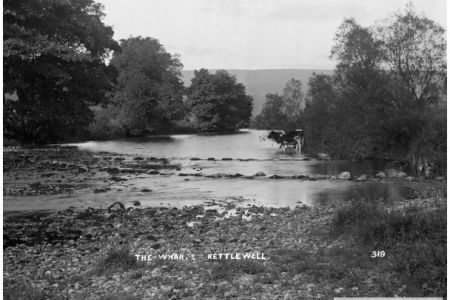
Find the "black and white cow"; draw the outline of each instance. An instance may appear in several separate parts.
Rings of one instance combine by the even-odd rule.
[[[291,130],[286,132],[282,130],[271,130],[268,135],[267,138],[271,139],[277,143],[280,144],[280,150],[283,146],[284,147],[286,152],[290,147],[293,147],[295,151],[296,151],[301,154],[302,148],[304,144],[304,138],[303,131],[302,129],[298,129],[296,130]]]

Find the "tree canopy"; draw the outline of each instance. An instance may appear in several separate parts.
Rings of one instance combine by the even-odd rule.
[[[114,95],[114,103],[120,107],[120,122],[126,131],[128,135],[138,135],[170,127],[174,121],[181,118],[184,112],[183,96],[184,88],[181,78],[182,65],[177,56],[173,56],[165,50],[158,40],[152,38],[132,37],[121,41],[120,50],[114,53],[111,64],[116,67],[119,73]]]
[[[103,14],[101,5],[91,0],[56,1],[50,0],[35,1],[29,0],[18,1],[6,0],[3,7],[4,27],[4,49],[3,53],[4,63],[4,113],[5,135],[25,142],[45,142],[58,140],[75,134],[92,120],[92,113],[88,107],[104,100],[107,91],[111,89],[115,74],[114,70],[106,66],[104,61],[110,52],[119,46],[113,39],[113,29],[103,24]]]
[[[302,125],[301,115],[306,105],[306,100],[302,89],[302,85],[300,81],[293,78],[286,83],[282,95],[274,94],[266,94],[266,101],[260,114],[255,117],[255,127],[261,129],[272,129],[293,130],[301,127]]]
[[[210,74],[205,68],[195,72],[187,93],[189,102],[196,125],[201,131],[231,132],[244,127],[248,126],[253,106],[253,101],[252,97],[247,95],[244,87],[241,83],[237,83],[236,78],[224,70],[218,71],[214,74]]]
[[[446,75],[446,45],[445,30],[439,25],[424,16],[418,15],[414,10],[413,6],[410,4],[404,12],[398,12],[389,18],[385,20],[384,24],[376,28],[383,53],[386,66],[395,72],[395,73],[403,82],[410,95],[410,98],[415,105],[423,106],[424,104],[437,101],[439,94],[442,94],[442,83]]]

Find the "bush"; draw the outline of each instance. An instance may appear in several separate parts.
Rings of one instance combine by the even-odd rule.
[[[336,233],[344,233],[350,231],[358,236],[366,244],[373,243],[381,245],[385,244],[387,245],[400,242],[404,243],[412,241],[427,240],[441,241],[446,239],[446,213],[442,208],[426,209],[414,205],[401,210],[382,208],[379,204],[374,201],[366,201],[359,199],[353,201],[348,205],[338,209],[333,219],[334,229]]]
[[[119,116],[119,108],[112,104],[108,104],[106,107],[98,106],[92,108],[94,115],[94,120],[89,126],[89,131],[91,138],[100,140],[105,139],[109,139],[125,137],[126,133],[125,130],[121,124]]]
[[[407,156],[413,168],[419,172],[423,172],[428,177],[431,173],[446,174],[447,158],[447,149],[446,145],[447,137],[447,126],[446,105],[430,107],[420,116],[421,125],[419,132],[411,142]]]

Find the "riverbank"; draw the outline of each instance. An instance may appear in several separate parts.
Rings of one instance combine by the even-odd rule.
[[[79,211],[72,209],[52,213],[6,218],[4,225],[4,279],[5,295],[11,295],[11,299],[23,292],[40,295],[37,299],[55,297],[61,299],[160,299],[194,297],[198,299],[236,297],[266,299],[329,299],[333,296],[395,296],[442,295],[445,290],[445,281],[434,282],[424,276],[420,282],[410,280],[412,275],[398,266],[398,250],[403,244],[391,245],[385,249],[361,244],[345,234],[335,234],[332,227],[336,213],[336,207],[315,208],[299,207],[295,210],[257,207],[236,208],[231,205],[222,210],[194,207],[179,209],[156,208],[117,210],[88,209]],[[444,199],[430,197],[415,200],[433,210],[438,202],[441,209],[445,209]],[[258,253],[251,259],[231,259],[233,253]],[[410,263],[422,258],[418,256],[402,262],[412,272],[420,267]],[[372,257],[373,251],[385,251],[385,257]],[[218,253],[230,253],[229,259],[219,259]],[[434,187],[427,191],[435,194]],[[208,257],[216,253],[216,259]],[[446,274],[437,274],[444,279]],[[141,261],[144,254],[146,261]]]
[[[415,189],[414,196],[391,201],[376,199],[367,206],[336,206],[333,202],[323,206],[310,207],[299,204],[295,209],[248,206],[242,207],[237,203],[207,203],[203,205],[180,208],[155,207],[143,208],[137,203],[117,204],[109,209],[85,209],[75,208],[46,212],[5,213],[4,218],[4,279],[5,299],[17,299],[21,293],[29,295],[25,299],[148,299],[208,298],[307,299],[329,299],[335,296],[442,296],[446,291],[445,255],[440,255],[446,244],[446,187],[446,180],[442,178],[433,180],[387,177],[382,180],[400,180]],[[103,197],[110,195],[105,189],[116,188],[115,183],[153,172],[159,176],[180,176],[179,167],[166,159],[79,151],[73,148],[45,148],[41,149],[11,149],[4,152],[4,192],[17,198],[49,197],[54,194],[75,193],[88,189],[92,195]],[[358,237],[374,230],[385,234],[363,242]],[[356,223],[367,219],[375,210],[377,219],[367,223]],[[327,178],[317,180],[341,180]],[[345,220],[356,220],[353,224]]]

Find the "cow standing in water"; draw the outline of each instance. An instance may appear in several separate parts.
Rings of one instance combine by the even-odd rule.
[[[273,140],[279,144],[280,144],[280,149],[285,146],[285,150],[286,152],[289,147],[294,147],[294,150],[300,154],[301,154],[302,150],[302,146],[304,145],[304,139],[303,130],[301,129],[296,129],[298,130],[293,130],[285,132],[286,131],[280,130],[271,130],[268,135],[268,138]]]

